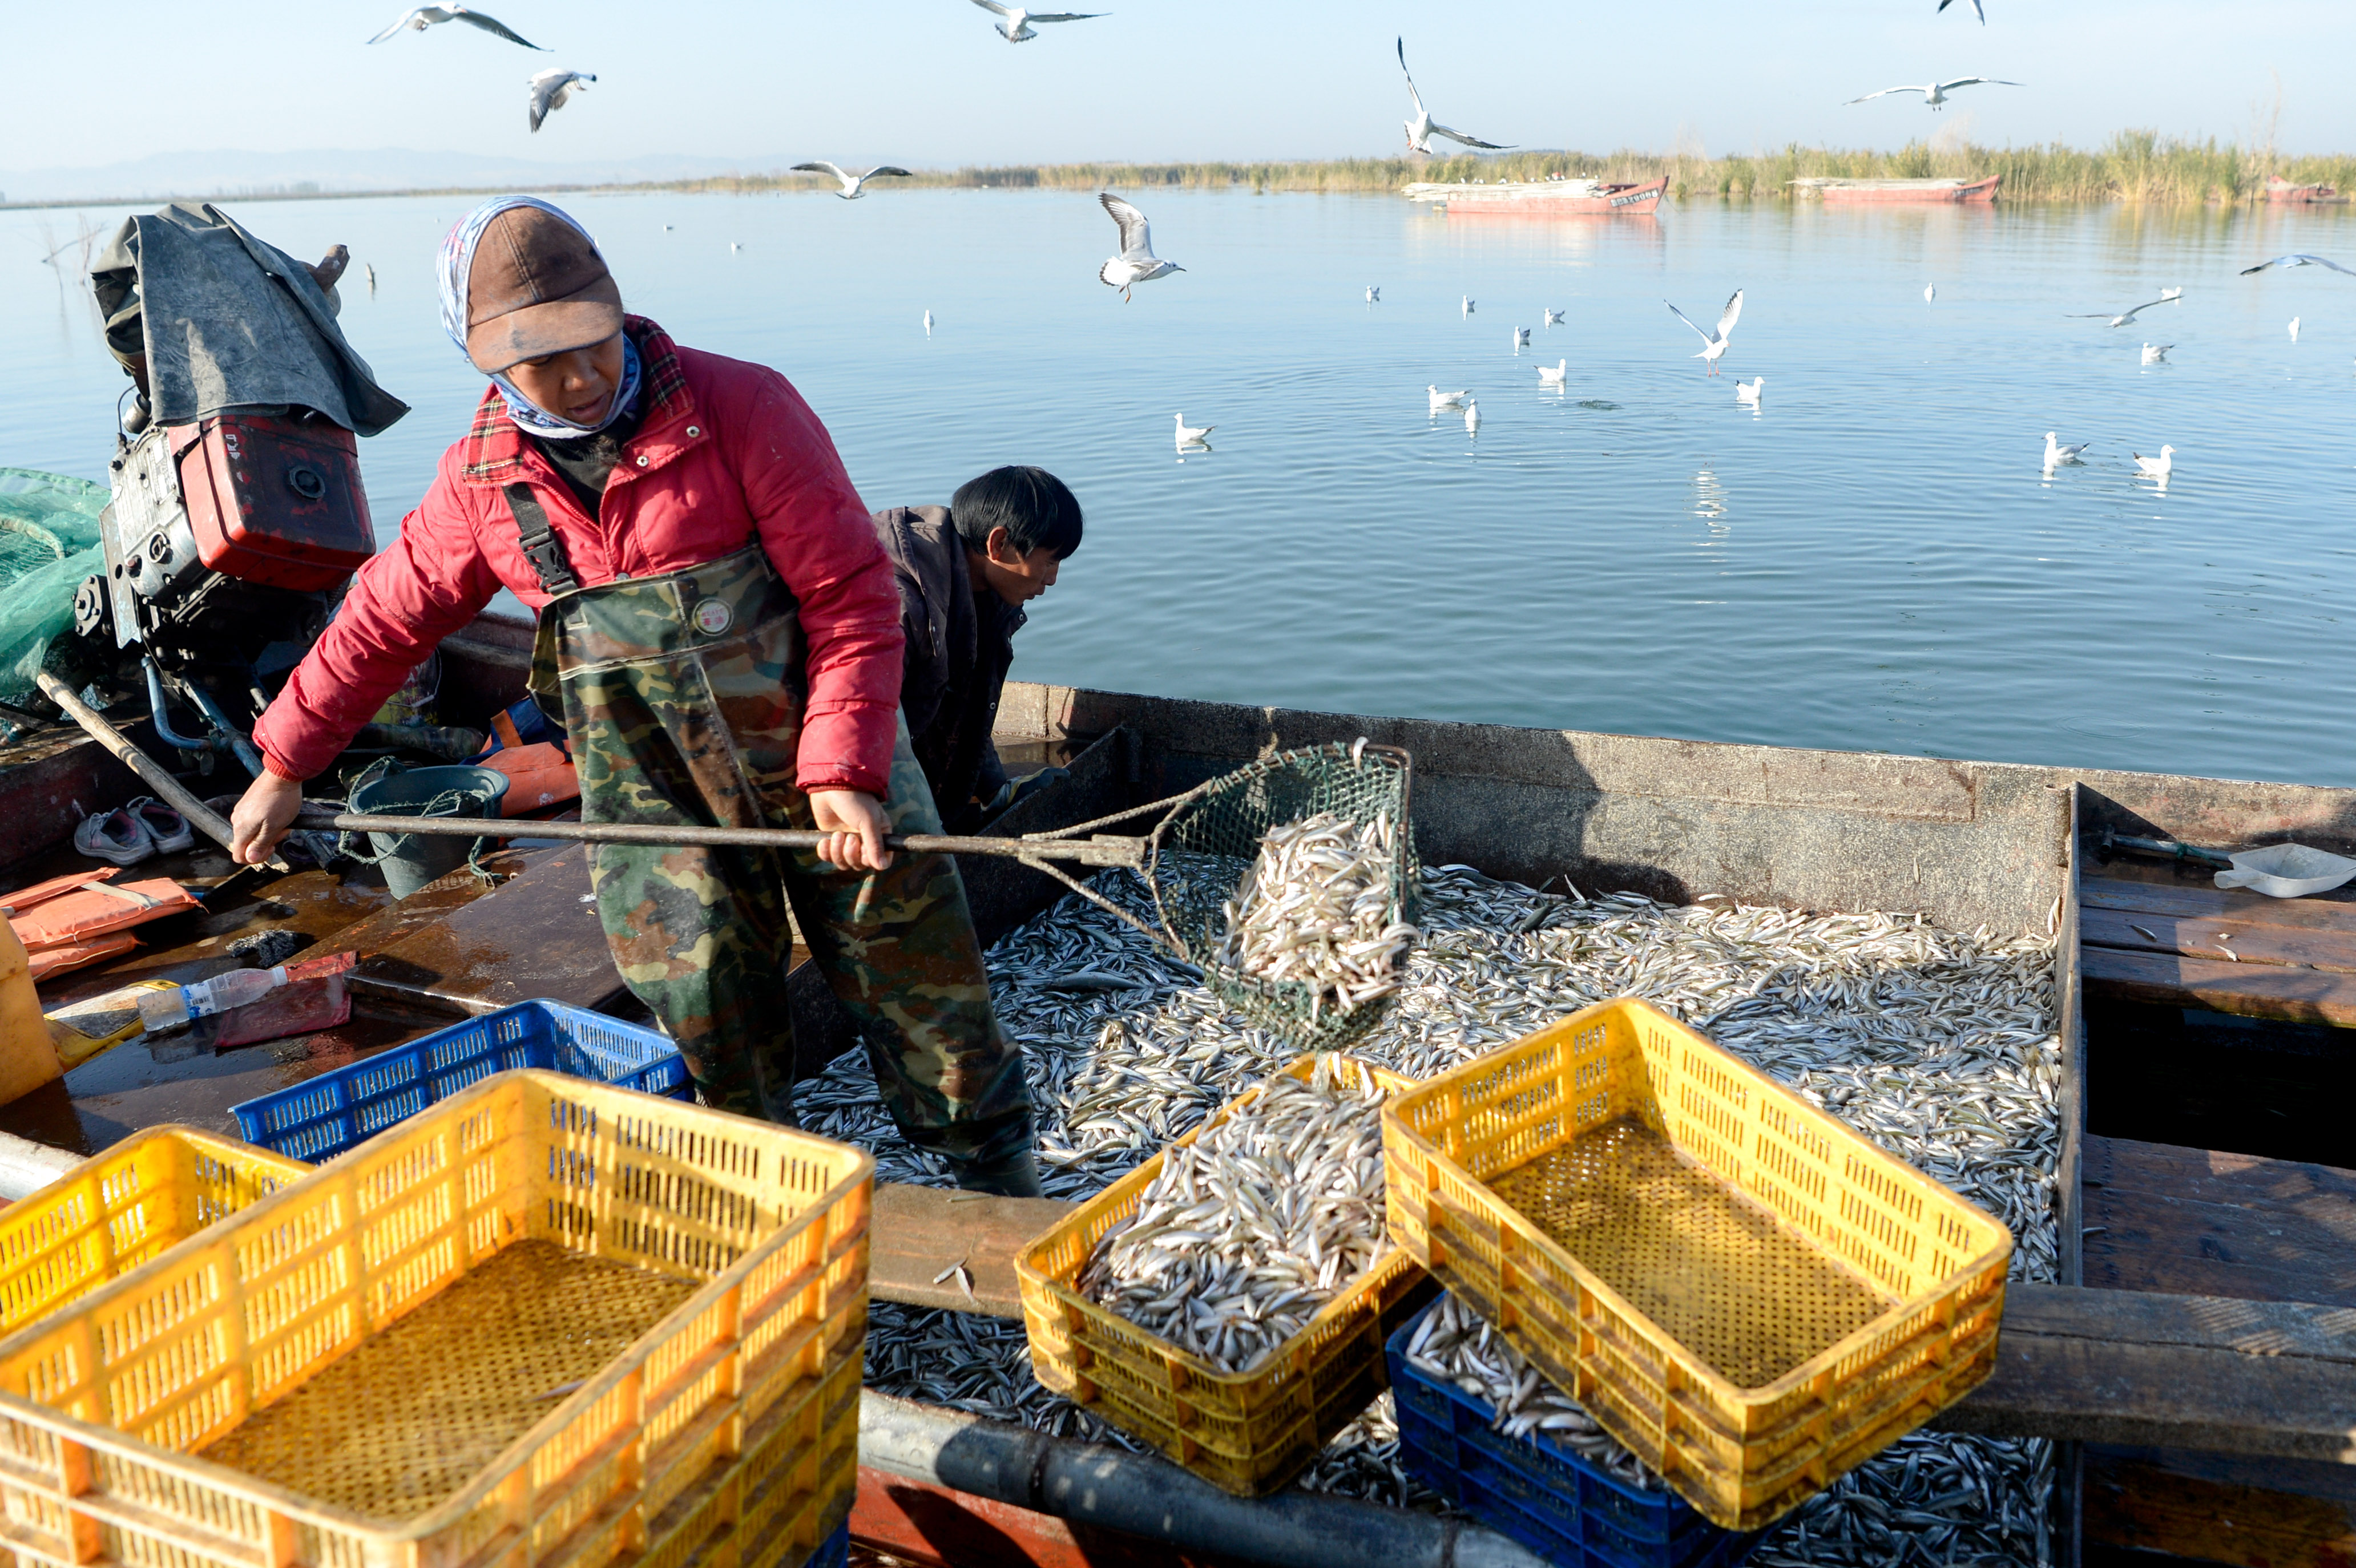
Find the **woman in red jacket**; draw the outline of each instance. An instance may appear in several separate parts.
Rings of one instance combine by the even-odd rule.
[[[948,1157],[962,1186],[1034,1195],[1032,1116],[1022,1059],[995,1022],[977,940],[953,860],[886,852],[886,832],[939,832],[937,816],[896,714],[902,656],[897,597],[887,557],[824,429],[786,379],[766,368],[678,347],[652,322],[623,314],[618,289],[585,231],[550,205],[512,197],[485,204],[452,231],[441,252],[444,326],[493,385],[394,543],[361,568],[337,617],[255,728],[266,767],[234,812],[235,855],[258,862],[283,836],[301,805],[301,782],[324,771],[413,667],[505,587],[540,613],[532,689],[562,713],[579,770],[585,820],[820,829],[830,836],[818,854],[598,845],[591,865],[601,916],[620,975],[679,1043],[706,1104],[790,1123],[793,1041],[782,979],[791,944],[787,902],[838,996],[861,1021],[883,1097],[910,1141]]]

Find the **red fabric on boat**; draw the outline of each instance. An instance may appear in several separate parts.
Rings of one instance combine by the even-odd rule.
[[[902,667],[899,607],[891,568],[825,428],[785,378],[768,368],[677,347],[653,323],[632,316],[626,327],[640,348],[648,411],[613,471],[594,519],[541,451],[509,421],[496,389],[487,392],[468,435],[444,453],[435,480],[392,544],[360,569],[338,614],[258,724],[253,736],[273,774],[301,780],[321,773],[406,676],[447,635],[466,626],[502,586],[535,610],[550,600],[525,556],[502,486],[524,482],[545,509],[583,586],[688,570],[758,541],[795,597],[808,647],[805,720],[797,758],[798,786],[887,792]]]

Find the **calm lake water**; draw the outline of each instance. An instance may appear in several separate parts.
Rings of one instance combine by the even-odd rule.
[[[1016,645],[1021,677],[1242,702],[1701,738],[2355,784],[2356,281],[2316,268],[2240,278],[2237,268],[2296,249],[2356,262],[2351,213],[1674,206],[1655,219],[1451,220],[1387,197],[1141,193],[1160,251],[1188,268],[1121,301],[1094,279],[1115,232],[1089,194],[879,190],[863,200],[648,195],[560,197],[601,240],[631,304],[689,343],[778,367],[824,417],[871,506],[942,502],[962,479],[998,463],[1038,462],[1070,482],[1087,510],[1088,538]],[[255,231],[298,254],[346,241],[379,281],[346,281],[346,331],[413,414],[361,450],[380,535],[415,501],[480,389],[437,329],[433,251],[466,198],[231,204]],[[36,259],[83,219],[111,230],[120,212],[0,213],[0,464],[102,477],[120,375],[102,350],[91,305]],[[1708,380],[1664,296],[1708,325],[1735,287],[1748,292],[1723,378]],[[2124,308],[2179,285],[2185,297],[2117,331],[2063,313]],[[1474,391],[1484,422],[1427,414],[1426,384]],[[2086,466],[2040,473],[2046,430],[2094,444]],[[1182,409],[1215,448],[1180,460],[1172,415]],[[2164,494],[2129,458],[2177,448]],[[1762,411],[1737,408],[1735,376],[1767,378]],[[1536,366],[1569,360],[1569,390],[1541,389]],[[2165,364],[2139,365],[2145,340],[2176,345]]]

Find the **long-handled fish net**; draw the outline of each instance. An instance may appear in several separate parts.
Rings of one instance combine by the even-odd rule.
[[[1248,1019],[1309,1051],[1330,1050],[1369,1029],[1396,988],[1398,970],[1409,942],[1418,870],[1410,819],[1412,764],[1408,752],[1362,740],[1280,752],[1173,797],[1118,816],[1168,812],[1147,837],[1144,873],[1169,945],[1203,973],[1207,986]],[[1082,883],[1033,862],[1141,930],[1144,924]],[[1076,834],[1119,816],[1063,830]]]

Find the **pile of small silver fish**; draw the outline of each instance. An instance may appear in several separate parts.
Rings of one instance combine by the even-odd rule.
[[[1675,908],[1632,894],[1547,894],[1454,866],[1424,870],[1420,942],[1408,950],[1400,989],[1376,1027],[1346,1048],[1352,1056],[1421,1078],[1510,1041],[1579,1008],[1619,995],[1642,995],[1996,1214],[2015,1232],[2014,1277],[2056,1278],[2059,1049],[2051,940],[1943,929],[1911,916],[1874,913],[1813,915],[1711,900]],[[1249,1025],[1202,986],[1198,972],[1074,894],[1001,939],[987,955],[999,1019],[1025,1050],[1047,1193],[1066,1200],[1090,1197],[1300,1052],[1282,1038]],[[1935,1561],[2051,1562],[2043,1522],[2053,1480],[2050,1445],[2035,1441],[1917,1433],[1847,1477],[1780,1526],[1753,1560],[1763,1567],[1892,1561],[1915,1541]],[[1021,1324],[876,1304],[867,1353],[870,1385],[1076,1436],[1138,1445],[1033,1381]],[[947,1184],[946,1168],[902,1141],[878,1102],[864,1051],[850,1052],[798,1092],[808,1130],[871,1148],[878,1179]],[[1387,1395],[1330,1445],[1301,1485],[1391,1503],[1430,1500],[1400,1473]],[[1149,924],[1157,919],[1143,880],[1116,870],[1091,884]]]
[[[1344,1012],[1398,989],[1398,956],[1419,935],[1413,925],[1394,918],[1393,875],[1398,855],[1396,828],[1385,812],[1364,825],[1328,812],[1272,827],[1262,837],[1258,856],[1224,908],[1229,929],[1216,954],[1217,961],[1262,981],[1299,983],[1311,988],[1312,1022],[1328,1004]]]
[[[1613,1478],[1644,1490],[1661,1490],[1665,1483],[1602,1429],[1580,1403],[1559,1392],[1508,1342],[1454,1296],[1445,1294],[1419,1323],[1408,1346],[1405,1359],[1429,1377],[1455,1387],[1492,1407],[1492,1428],[1513,1439],[1541,1439],[1601,1466]]]
[[[1230,1372],[1249,1371],[1297,1334],[1387,1248],[1378,1084],[1337,1083],[1332,1057],[1321,1057],[1311,1080],[1275,1076],[1257,1098],[1183,1147],[1172,1147],[1129,1222],[1101,1236],[1075,1280],[1080,1295]]]

